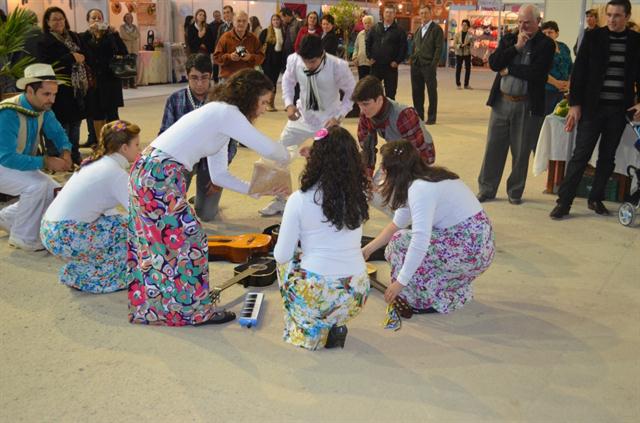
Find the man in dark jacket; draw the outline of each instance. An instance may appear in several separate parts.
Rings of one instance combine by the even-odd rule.
[[[292,11],[288,8],[281,8],[280,13],[283,23],[283,58],[285,66],[288,56],[294,52],[294,43],[302,26],[301,22],[294,18]]]
[[[530,153],[537,140],[544,117],[545,93],[544,85],[552,65],[555,51],[555,44],[553,40],[545,36],[539,29],[541,19],[539,9],[531,4],[521,7],[518,16],[519,30],[517,34],[506,34],[501,40],[497,49],[489,58],[489,63],[492,70],[497,72],[487,104],[492,108],[488,130],[486,149],[478,181],[479,189],[478,200],[482,202],[495,198],[502,176],[508,151],[512,153],[512,170],[506,185],[509,202],[514,205],[520,204],[526,181]]]
[[[414,48],[411,54],[411,81],[413,105],[421,119],[425,121],[424,102],[424,90],[426,85],[428,94],[429,104],[427,114],[426,124],[431,125],[436,123],[438,95],[437,97],[437,83],[436,72],[441,56],[444,36],[443,31],[437,23],[432,20],[431,6],[427,5],[422,5],[419,10],[422,26],[418,28],[413,37]]]
[[[573,155],[567,166],[565,177],[559,189],[557,204],[550,214],[552,219],[560,219],[568,215],[580,181],[600,137],[597,166],[593,185],[587,202],[588,208],[600,215],[609,215],[608,211],[602,202],[604,198],[606,183],[615,168],[615,155],[626,124],[625,112],[635,120],[640,120],[640,34],[626,28],[631,12],[630,0],[611,0],[606,5],[607,26],[586,32],[580,46],[571,77],[569,100],[570,108],[566,122],[566,131],[572,131],[577,124],[577,133]]]
[[[222,18],[221,12],[218,10],[214,10],[212,16],[213,14],[213,21],[208,24],[212,34],[214,35],[214,50],[218,40],[218,33],[219,29],[223,23]],[[218,83],[219,79],[218,80],[219,69],[218,65],[214,63],[213,67],[213,71],[212,76],[215,83]]]
[[[385,96],[394,100],[396,95],[398,80],[398,65],[403,62],[406,56],[407,44],[407,39],[405,31],[400,28],[395,21],[396,11],[394,6],[389,4],[385,6],[383,14],[383,22],[379,22],[375,27],[370,30],[366,40],[366,50],[367,58],[371,60],[372,64],[371,69],[371,74],[384,82]]]

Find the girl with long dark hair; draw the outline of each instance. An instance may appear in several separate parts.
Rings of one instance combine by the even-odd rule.
[[[368,295],[369,281],[360,247],[363,223],[369,218],[367,199],[369,184],[356,142],[346,129],[336,126],[327,129],[322,129],[316,134],[306,166],[302,173],[300,190],[292,194],[287,201],[274,254],[279,266],[279,282],[285,310],[284,340],[292,344],[313,350],[323,347],[343,346],[346,335],[346,323],[360,312]],[[300,242],[300,251],[296,250]]]
[[[249,192],[249,185],[228,173],[228,146],[232,137],[266,158],[286,163],[290,159],[287,150],[258,131],[252,124],[265,111],[272,93],[273,85],[265,75],[253,69],[246,69],[237,72],[224,83],[216,86],[208,103],[186,114],[155,139],[133,166],[130,176],[129,192],[130,208],[128,245],[129,285],[129,319],[133,323],[176,326],[224,323],[235,318],[234,313],[216,310],[209,290],[208,251],[206,236],[193,208],[187,201],[185,176],[202,157],[207,157],[211,181],[216,185],[245,194]]]
[[[368,258],[372,252],[388,243],[385,256],[391,267],[391,283],[385,294],[385,299],[389,304],[397,300],[400,307],[411,307],[415,313],[447,313],[461,307],[473,297],[471,282],[488,268],[494,257],[494,235],[490,221],[472,191],[453,172],[441,167],[427,165],[420,157],[414,146],[408,141],[397,141],[382,145],[382,168],[386,175],[381,190],[385,203],[395,210],[394,219],[376,238],[362,249],[364,257]],[[410,225],[412,229],[403,229]]]
[[[199,9],[195,12],[193,24],[186,26],[186,42],[189,53],[192,54],[201,53],[211,55],[215,48],[215,37],[206,21],[207,18],[205,9]]]

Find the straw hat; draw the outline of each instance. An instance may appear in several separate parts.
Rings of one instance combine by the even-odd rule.
[[[55,73],[51,65],[47,64],[37,63],[36,64],[32,64],[25,68],[24,73],[24,77],[17,80],[16,87],[21,90],[25,90],[26,86],[32,83],[38,82],[49,81],[55,82],[59,84],[63,82],[56,79]]]

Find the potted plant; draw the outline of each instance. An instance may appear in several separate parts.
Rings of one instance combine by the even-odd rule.
[[[21,8],[16,8],[13,12],[8,15],[5,22],[0,22],[0,95],[4,98],[14,95],[15,81],[23,76],[25,67],[32,63],[35,59],[29,55],[25,49],[25,44],[28,39],[36,35],[39,31],[36,17],[31,11]]]
[[[342,30],[344,51],[344,59],[349,61],[349,42],[350,34],[354,27],[357,20],[361,12],[361,8],[352,1],[342,0],[338,4],[334,5],[329,8],[329,13],[335,18],[336,27]]]

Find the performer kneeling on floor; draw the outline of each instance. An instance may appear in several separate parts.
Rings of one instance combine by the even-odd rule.
[[[356,142],[346,129],[337,126],[327,129],[321,129],[316,135],[306,166],[301,175],[300,190],[292,194],[286,204],[274,255],[279,265],[278,273],[285,314],[284,340],[292,344],[313,350],[323,347],[343,346],[347,330],[344,324],[361,312],[369,291],[369,281],[360,247],[363,223],[369,218],[366,192],[370,188]],[[302,249],[296,251],[299,241]]]
[[[417,313],[427,313],[432,312],[447,313],[461,307],[473,297],[471,282],[488,268],[494,257],[494,236],[490,221],[472,192],[455,173],[441,167],[429,166],[421,159],[415,147],[409,141],[397,141],[382,145],[382,168],[385,173],[385,180],[382,186],[382,195],[385,201],[395,212],[393,220],[374,240],[362,249],[365,260],[374,251],[388,243],[385,255],[391,265],[392,281],[385,294],[385,299],[389,304],[398,298]],[[409,225],[411,229],[404,229]]]
[[[133,323],[179,326],[212,323],[224,323],[235,318],[234,313],[223,311],[217,312],[210,295],[206,234],[186,196],[185,169],[189,171],[203,157],[208,157],[208,166],[212,182],[222,187],[247,194],[250,186],[227,172],[229,138],[237,140],[267,158],[283,163],[289,162],[289,154],[281,144],[272,141],[252,126],[252,121],[265,112],[269,104],[273,89],[271,81],[260,72],[252,69],[245,69],[234,74],[223,84],[216,86],[209,103],[185,115],[155,139],[135,163],[131,172],[129,192],[130,210],[128,243],[129,289],[129,319]],[[271,194],[286,195],[283,189]]]
[[[139,142],[140,127],[127,121],[118,120],[106,124],[102,129],[98,146],[92,157],[84,161],[79,171],[71,177],[46,211],[41,224],[40,234],[42,242],[49,252],[67,262],[59,271],[60,282],[73,288],[92,293],[108,293],[126,288],[127,236],[127,216],[117,212],[116,207],[121,206],[128,213],[129,198],[127,192],[130,165],[140,153]]]

